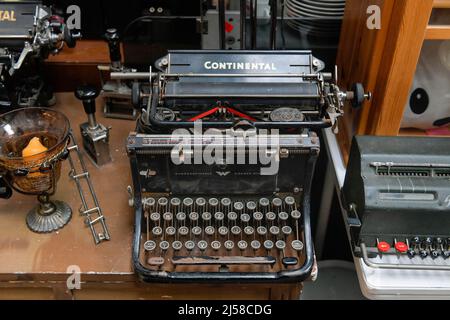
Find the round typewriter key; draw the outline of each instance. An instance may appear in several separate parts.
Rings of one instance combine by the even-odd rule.
[[[283,202],[282,201],[280,198],[274,198],[272,201],[272,205],[275,207],[281,207]]]
[[[285,235],[290,235],[292,232],[292,228],[289,226],[283,226],[282,229],[282,233]]]
[[[221,200],[221,204],[225,207],[227,207],[231,205],[231,200],[228,198],[222,198]]]
[[[270,226],[269,232],[273,235],[279,235],[280,231],[280,228],[277,226],[272,226],[271,228]]]
[[[153,251],[156,247],[156,242],[151,240],[144,242],[144,249],[147,251]]]
[[[242,222],[246,223],[250,221],[250,217],[251,218],[249,214],[242,214],[240,218]]]
[[[150,207],[154,206],[156,202],[154,198],[150,197],[146,198],[144,198],[142,199],[142,203],[144,206],[148,206]]]
[[[284,250],[286,246],[286,245],[285,241],[281,240],[277,240],[279,241],[276,241],[275,246],[278,248],[276,249],[283,250]]]
[[[218,206],[219,202],[217,198],[210,198],[208,201],[208,202],[211,207],[215,207]]]
[[[193,202],[194,201],[190,198],[184,198],[183,201],[183,205],[187,207],[188,207],[192,206]]]
[[[402,242],[398,242],[396,243],[395,244],[395,248],[398,252],[402,253],[406,253],[408,249],[408,245],[407,247],[406,243]]]
[[[207,212],[203,212],[202,215],[202,219],[205,221],[210,221],[212,217],[211,213]]]
[[[437,250],[433,250],[432,249],[431,254],[432,259],[435,259],[439,257],[439,251]]]
[[[256,250],[260,249],[261,245],[261,243],[257,240],[253,240],[251,243],[251,247],[255,250]]]
[[[260,198],[259,203],[259,204],[261,207],[265,207],[269,206],[270,202],[269,199],[265,198]]]
[[[237,214],[234,212],[229,212],[227,216],[229,220],[233,221],[237,220]]]
[[[238,247],[240,250],[244,250],[247,249],[248,245],[246,241],[244,240],[240,240],[238,243]]]
[[[150,214],[150,219],[155,222],[159,221],[160,219],[160,214],[156,212]]]
[[[172,221],[173,217],[173,213],[169,212],[167,212],[163,214],[163,219],[166,221]]]
[[[273,249],[274,245],[274,244],[271,240],[267,240],[263,242],[265,243],[263,244],[265,249],[269,250]]]
[[[270,221],[274,221],[276,218],[277,217],[275,213],[273,212],[269,212],[267,213],[266,214],[266,219]]]
[[[168,199],[164,197],[162,197],[158,199],[158,205],[162,206],[166,206],[168,203]]]
[[[186,214],[183,212],[178,212],[176,215],[176,219],[179,221],[185,221],[186,219]]]
[[[304,246],[302,242],[299,240],[294,240],[291,242],[291,246],[294,250],[299,251],[303,250]]]
[[[255,210],[256,208],[256,203],[254,201],[250,201],[246,203],[246,208],[249,210]]]
[[[214,215],[214,217],[216,221],[220,221],[224,220],[224,214],[221,212],[216,212]]]
[[[246,226],[244,229],[244,233],[247,235],[253,235],[254,233],[254,228],[251,226]]]
[[[227,250],[232,250],[234,247],[234,242],[230,240],[226,240],[228,241],[225,241],[224,246]]]
[[[181,200],[178,198],[173,198],[170,200],[170,204],[175,207],[177,207],[181,204]]]
[[[166,228],[166,234],[170,236],[171,236],[175,235],[176,231],[176,229],[174,227],[170,226]]]
[[[300,211],[296,210],[294,210],[291,212],[291,216],[292,218],[297,220],[300,219],[301,215]]]
[[[189,240],[187,241],[186,241],[184,245],[186,249],[190,251],[194,249],[195,247],[195,243],[193,241]]]
[[[200,197],[201,198],[197,198],[195,201],[196,205],[202,207],[206,204],[206,200],[204,198]]]
[[[444,259],[448,259],[450,256],[450,251],[443,251],[441,252]]]
[[[156,228],[155,226],[152,230],[153,235],[158,236],[160,236],[161,235],[163,231],[161,227],[156,226]]]
[[[390,244],[384,241],[382,241],[377,244],[377,246],[378,250],[383,253],[387,252],[389,251],[391,246],[389,245]]]
[[[196,212],[193,212],[189,213],[189,219],[192,221],[198,221],[199,217],[199,214]]]
[[[172,246],[173,250],[177,251],[181,250],[182,246],[182,242],[180,241],[174,241],[172,244]]]
[[[221,245],[220,241],[212,241],[211,243],[211,247],[215,250],[219,250],[221,246]]]
[[[189,228],[184,226],[183,226],[178,229],[178,233],[182,236],[184,236],[188,235],[189,231]]]
[[[222,227],[219,227],[218,232],[220,235],[224,236],[228,234],[228,228],[224,226],[220,226]]]
[[[215,228],[212,226],[208,226],[205,228],[205,232],[206,234],[212,236],[210,235],[214,235],[215,231]]]
[[[258,235],[265,236],[267,233],[267,228],[263,226],[259,226],[257,229],[257,231]]]
[[[208,245],[207,241],[203,240],[202,240],[198,242],[197,245],[200,250],[203,251],[207,249]]]
[[[408,257],[411,258],[415,257],[416,253],[417,252],[413,249],[409,249],[407,252]]]
[[[280,212],[278,215],[280,220],[285,221],[289,219],[289,214],[285,212]]]
[[[295,204],[295,199],[293,197],[289,196],[284,199],[286,204],[290,206],[291,206]]]
[[[193,234],[198,236],[199,235],[202,233],[202,228],[197,226],[193,227],[191,231],[192,231]]]
[[[261,221],[263,218],[263,214],[260,212],[254,212],[253,215],[253,219],[256,221]]]
[[[233,206],[233,208],[237,211],[242,211],[244,209],[244,205],[243,203],[238,201],[239,202],[235,202]]]
[[[166,250],[168,250],[170,246],[169,242],[164,240],[165,241],[161,241],[159,245],[160,248],[165,251]]]
[[[231,233],[235,235],[237,235],[241,234],[241,228],[238,226],[233,226],[231,229]]]

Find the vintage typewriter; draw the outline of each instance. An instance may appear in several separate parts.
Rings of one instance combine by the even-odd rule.
[[[142,112],[137,125],[137,130],[128,137],[127,148],[130,160],[134,187],[131,198],[136,210],[133,261],[137,273],[146,281],[302,281],[310,277],[315,260],[310,225],[310,188],[315,164],[320,148],[320,141],[314,130],[332,126],[341,114],[344,100],[353,99],[359,105],[367,97],[361,85],[355,85],[352,92],[342,92],[332,80],[332,74],[321,72],[324,64],[308,51],[173,51],[158,61],[159,72],[149,72],[150,82],[146,85],[136,83],[133,87],[133,101]],[[266,160],[256,161],[256,148],[260,154]],[[205,154],[210,154],[214,161],[206,161]],[[274,138],[276,143],[263,143]]]
[[[450,270],[450,206],[450,143],[448,139],[424,137],[379,137],[359,136],[354,139],[351,150],[343,192],[344,203],[348,214],[352,245],[355,255],[361,258],[367,266],[374,268],[393,269]]]

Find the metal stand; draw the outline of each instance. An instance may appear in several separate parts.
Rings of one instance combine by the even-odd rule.
[[[69,135],[71,140],[68,150],[70,151],[68,158],[71,168],[69,175],[75,182],[77,186],[82,203],[82,205],[79,211],[82,216],[86,217],[85,222],[90,229],[94,238],[96,245],[105,240],[110,240],[109,232],[101,209],[95,193],[94,188],[84,162],[82,155],[78,146],[72,133]],[[90,208],[86,199],[81,183],[81,179],[85,179],[94,205],[94,207]],[[79,161],[82,173],[78,173],[75,166],[75,163],[72,157],[74,151]],[[97,232],[95,227],[99,223],[101,227],[101,232]]]
[[[49,201],[49,195],[39,195],[38,199],[40,203],[31,210],[29,212],[26,219],[27,226],[33,231],[39,233],[49,233],[60,229],[67,224],[70,220],[72,215],[72,211],[70,207],[64,202],[60,201]]]

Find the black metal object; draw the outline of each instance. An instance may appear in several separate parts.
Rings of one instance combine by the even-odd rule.
[[[246,48],[246,30],[247,10],[247,1],[245,0],[240,0],[240,46],[241,50],[245,50]]]
[[[219,31],[220,45],[220,49],[224,50],[226,46],[226,41],[225,22],[225,0],[218,0],[218,5],[219,11],[218,9],[219,17]]]
[[[270,38],[271,48],[272,50],[276,50],[277,46],[277,17],[278,15],[277,10],[278,12],[277,4],[278,0],[271,0],[270,4],[271,12],[271,31]]]

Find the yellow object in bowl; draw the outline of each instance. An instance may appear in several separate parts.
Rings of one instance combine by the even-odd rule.
[[[41,140],[37,137],[33,137],[28,144],[22,151],[22,157],[28,157],[33,156],[40,153],[44,152],[48,150],[40,141]]]

